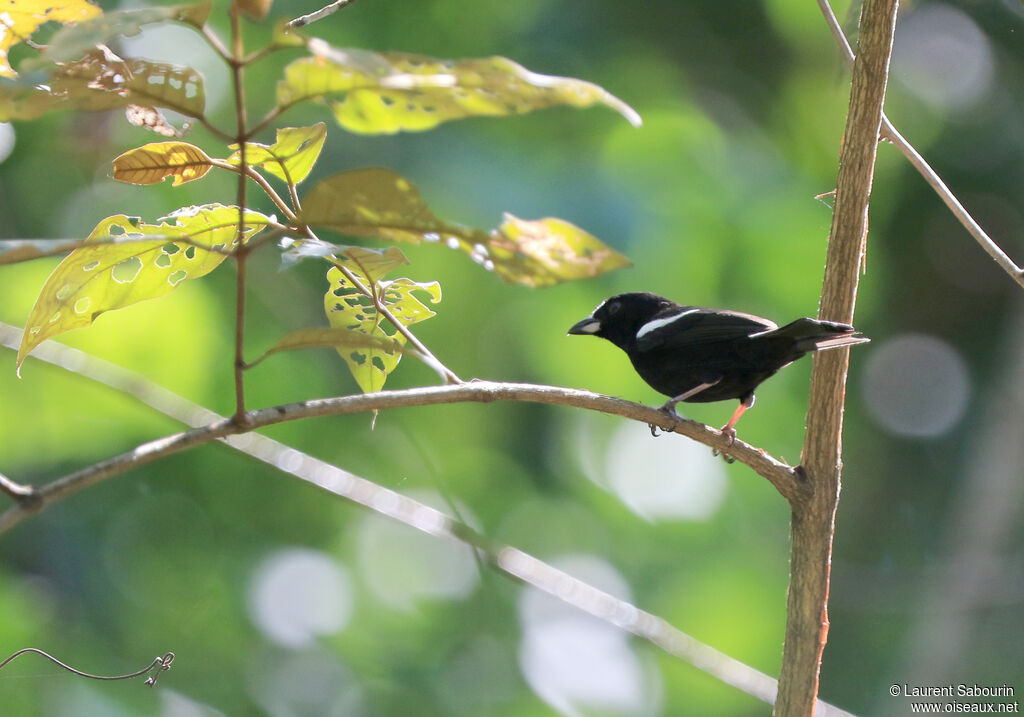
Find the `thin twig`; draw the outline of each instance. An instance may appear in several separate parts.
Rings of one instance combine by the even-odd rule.
[[[984,230],[970,214],[941,178],[922,156],[901,134],[883,112],[881,124],[881,137],[890,142],[907,158],[970,234],[998,265],[1024,288],[1024,269],[1014,262]],[[847,66],[852,69],[855,57],[852,49],[840,24],[827,0],[816,0],[833,36],[840,48]]]
[[[296,214],[292,209],[261,174],[250,165],[246,164],[244,174],[255,182],[283,213],[290,223],[297,221]],[[230,164],[226,161],[211,158],[210,165],[236,173],[242,173],[242,166]]]
[[[227,143],[233,140],[232,136],[215,125],[203,115],[193,117],[197,120],[216,138]]]
[[[39,500],[34,486],[20,483],[13,481],[0,472],[0,491],[6,494],[15,500],[21,505]]]
[[[244,245],[246,200],[246,179],[249,169],[247,162],[247,121],[244,97],[244,46],[241,28],[240,10],[237,4],[233,4],[230,10],[232,49],[231,57],[227,59],[230,68],[235,101],[237,132],[236,141],[239,148],[239,171],[237,195],[238,213],[238,237],[235,259],[237,268],[236,281],[235,346],[234,358],[235,410],[234,419],[241,425],[245,425],[246,413],[244,390],[244,345],[247,260],[250,250]]]
[[[0,662],[0,670],[21,655],[31,653],[40,655],[66,670],[78,676],[90,679],[109,681],[133,679],[151,672],[154,673],[144,682],[148,686],[153,686],[162,672],[170,669],[175,657],[174,652],[169,652],[162,656],[158,656],[146,667],[133,673],[128,674],[111,676],[92,674],[74,668],[39,648],[28,647],[17,651]]]
[[[212,30],[208,24],[204,24],[201,31],[204,38],[214,51],[225,61],[230,63],[231,59],[230,53],[225,44],[216,33]]]
[[[353,3],[356,0],[335,0],[335,1],[318,10],[290,21],[288,25],[293,28],[299,28],[322,19]]]
[[[778,684],[773,678],[689,636],[662,619],[598,589],[512,546],[494,543],[465,524],[419,502],[255,432],[223,438],[230,447],[340,497],[350,500],[420,531],[435,536],[447,536],[474,546],[494,567],[565,602],[647,640],[723,682],[768,703],[774,702]],[[231,426],[229,420],[157,385],[140,374],[53,341],[44,343],[34,356],[131,395],[160,412],[195,428],[216,421]],[[18,330],[0,322],[0,343],[16,347]],[[829,717],[849,717],[849,713],[819,700],[817,714]],[[783,473],[792,468],[778,463]],[[4,530],[4,518],[0,515],[0,531]]]

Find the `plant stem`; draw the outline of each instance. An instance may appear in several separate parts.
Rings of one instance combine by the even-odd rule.
[[[834,525],[841,484],[841,432],[849,354],[847,349],[815,355],[803,456],[801,490],[791,502],[791,578],[787,601],[786,636],[775,715],[812,715],[818,690],[821,659],[829,627],[827,611]],[[829,241],[819,314],[822,319],[852,323],[859,277],[866,246],[868,208],[897,10],[898,0],[865,0],[862,11],[860,45],[853,71],[850,105],[841,152],[832,227]]]
[[[233,420],[244,426],[247,419],[244,392],[244,335],[247,262],[249,250],[245,245],[246,179],[249,169],[246,156],[247,122],[244,98],[244,51],[239,8],[233,4],[230,11],[232,43],[232,54],[229,58],[236,110],[237,132],[236,141],[239,147],[239,168],[237,198],[239,216],[235,259],[237,267],[236,282],[236,298],[234,376],[236,406]]]

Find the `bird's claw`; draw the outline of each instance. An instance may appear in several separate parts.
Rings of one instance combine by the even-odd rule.
[[[732,446],[736,438],[736,432],[735,428],[727,426],[721,429],[722,435],[728,437],[728,446]],[[713,449],[713,455],[717,456],[721,455],[724,461],[729,464],[734,463],[736,459],[723,451],[719,451],[718,449]]]
[[[664,432],[674,432],[680,421],[685,420],[675,412],[674,402],[669,401],[658,409],[672,419],[672,426]],[[660,427],[653,423],[648,424],[653,437],[658,437],[658,428]]]

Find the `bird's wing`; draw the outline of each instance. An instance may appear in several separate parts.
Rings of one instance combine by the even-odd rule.
[[[636,340],[636,349],[642,352],[683,347],[742,338],[758,332],[768,331],[778,328],[776,324],[766,319],[743,313],[688,307],[682,307],[676,310],[662,312],[651,319],[638,330]]]

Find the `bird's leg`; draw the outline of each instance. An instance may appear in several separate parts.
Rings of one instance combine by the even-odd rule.
[[[736,436],[735,425],[746,410],[753,406],[755,398],[752,394],[741,399],[740,403],[729,420],[726,425],[721,428],[721,432],[729,438],[729,445],[731,446],[735,440]],[[723,452],[723,458],[728,462],[733,462],[733,460]],[[712,454],[718,455],[719,451],[715,449]]]
[[[680,402],[684,401],[698,394],[702,391],[717,384],[722,379],[718,379],[712,382],[703,383],[671,399],[661,406],[659,410],[666,412],[672,418],[674,422],[673,426],[670,432],[674,431],[675,427],[682,418],[675,412],[675,405]],[[655,424],[648,424],[651,430],[652,436],[657,437],[656,428]]]

